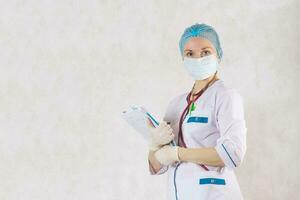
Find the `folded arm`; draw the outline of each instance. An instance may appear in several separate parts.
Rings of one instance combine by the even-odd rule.
[[[187,148],[179,147],[178,152],[178,156],[181,162],[182,161],[187,162],[191,162],[201,164],[213,166],[219,166],[223,167],[224,165],[223,161],[222,160],[217,152],[214,147],[210,148]]]

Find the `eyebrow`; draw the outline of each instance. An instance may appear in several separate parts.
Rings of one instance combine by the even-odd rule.
[[[211,47],[205,47],[200,50],[208,49],[211,49]],[[193,51],[189,49],[185,49],[187,50],[183,50],[186,51]]]

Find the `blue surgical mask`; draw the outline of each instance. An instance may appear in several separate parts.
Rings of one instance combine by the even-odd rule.
[[[184,57],[183,63],[185,68],[188,72],[190,76],[191,76],[196,80],[202,80],[207,78],[214,74],[217,70],[219,65],[217,57],[213,54],[203,57],[197,58]]]

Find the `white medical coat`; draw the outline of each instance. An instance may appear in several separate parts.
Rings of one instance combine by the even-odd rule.
[[[219,79],[212,84],[195,102],[196,109],[185,117],[182,127],[182,132],[187,148],[214,147],[225,165],[225,167],[221,167],[205,166],[211,171],[206,171],[197,164],[189,162],[184,162],[163,167],[160,171],[155,174],[159,175],[168,172],[170,195],[170,199],[179,200],[184,200],[203,199],[207,200],[214,199],[228,199],[232,200],[239,199],[243,199],[240,189],[233,170],[241,164],[246,151],[246,134],[247,130],[244,118],[243,100],[241,96],[235,89],[225,86],[223,81]],[[169,104],[164,116],[163,121],[171,122],[170,126],[173,128],[175,135],[175,140],[178,141],[179,120],[182,113],[187,104],[187,97],[188,93],[184,93],[172,99]],[[155,173],[150,169],[151,175]]]

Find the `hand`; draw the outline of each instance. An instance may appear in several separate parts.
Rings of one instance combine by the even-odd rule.
[[[169,165],[174,163],[178,161],[178,162],[180,161],[178,155],[178,146],[174,146],[166,145],[154,153],[155,158],[163,165]]]
[[[150,141],[149,146],[150,150],[155,151],[159,149],[164,145],[169,143],[173,140],[175,136],[173,132],[173,129],[164,121],[161,122],[158,127],[155,128],[150,121],[151,120],[147,120],[147,125],[149,129],[150,133]]]

